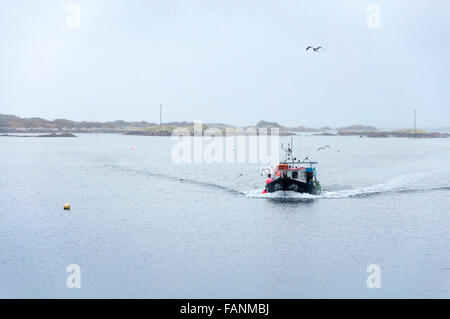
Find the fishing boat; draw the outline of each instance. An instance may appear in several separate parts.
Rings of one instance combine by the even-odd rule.
[[[266,184],[263,193],[272,193],[278,191],[290,191],[302,193],[307,193],[315,195],[319,195],[321,192],[321,186],[319,181],[317,178],[316,166],[319,162],[310,161],[308,157],[301,161],[294,157],[292,153],[292,138],[286,149],[281,145],[283,150],[285,153],[285,159],[279,162],[275,167],[261,168],[261,176],[266,175]]]

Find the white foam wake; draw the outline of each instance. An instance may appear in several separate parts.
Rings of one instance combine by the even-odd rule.
[[[450,186],[447,181],[444,180],[430,179],[428,183],[424,183],[424,173],[416,173],[412,174],[395,177],[383,183],[376,184],[371,186],[357,187],[338,190],[334,191],[324,189],[320,195],[315,195],[300,193],[278,191],[280,192],[262,194],[262,189],[254,189],[243,193],[250,198],[262,198],[293,199],[305,200],[308,199],[318,199],[323,198],[334,199],[354,197],[360,197],[378,194],[410,192],[422,191],[445,190],[450,190]]]

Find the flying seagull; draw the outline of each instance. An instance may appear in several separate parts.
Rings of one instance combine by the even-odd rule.
[[[324,145],[326,146],[320,147],[316,150],[319,151],[323,149],[324,151],[326,148],[330,148],[330,146],[328,145]]]
[[[315,51],[313,52],[318,52],[320,48],[321,49],[326,50],[326,49],[320,46],[319,46],[315,48],[311,46],[308,46],[306,49],[306,51],[310,49],[312,49]]]

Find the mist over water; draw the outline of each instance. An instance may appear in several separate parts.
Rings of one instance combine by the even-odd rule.
[[[319,162],[317,169],[323,191],[321,195],[289,193],[262,194],[265,178],[260,175],[261,164],[173,164],[170,154],[174,142],[164,137],[80,134],[76,139],[0,138],[0,179],[0,297],[59,297],[64,298],[93,297],[198,298],[277,298],[360,297],[364,298],[417,297],[450,297],[449,251],[450,149],[448,139],[420,139],[307,136],[294,137],[294,154],[300,158],[308,157]],[[378,263],[382,272],[382,288],[368,290],[366,267]],[[68,289],[66,266],[80,264],[82,289]],[[62,211],[65,202],[71,203],[71,211]],[[316,151],[322,145],[331,145],[327,150]]]

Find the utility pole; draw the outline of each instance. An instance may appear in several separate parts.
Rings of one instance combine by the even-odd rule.
[[[414,137],[416,138],[417,133],[416,132],[416,110],[414,110]]]
[[[162,133],[162,104],[160,104],[160,134],[159,134],[161,137]]]

